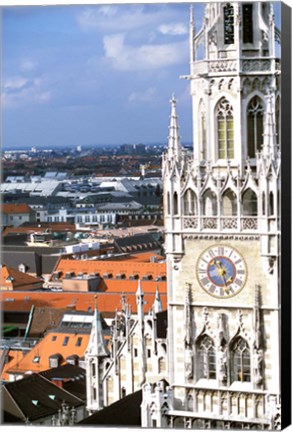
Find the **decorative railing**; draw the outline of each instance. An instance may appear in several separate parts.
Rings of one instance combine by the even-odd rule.
[[[241,63],[241,68],[242,72],[259,72],[270,71],[271,69],[271,60],[269,59],[243,59]]]
[[[240,231],[254,231],[258,229],[258,218],[253,216],[240,218],[236,217],[211,217],[204,216],[200,217],[196,216],[183,216],[183,229],[190,230],[194,230],[203,231],[207,230]]]
[[[208,66],[208,71],[212,73],[221,72],[233,72],[237,70],[237,64],[236,60],[232,59],[224,59],[220,60],[215,60],[209,61]]]

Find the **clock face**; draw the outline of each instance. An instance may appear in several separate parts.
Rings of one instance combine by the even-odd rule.
[[[197,266],[196,270],[197,274],[197,278],[202,288],[209,294],[215,297],[224,298],[231,297],[240,292],[246,283],[247,273],[246,263],[240,253],[232,247],[224,245],[213,245],[206,249],[200,256],[197,262]]]

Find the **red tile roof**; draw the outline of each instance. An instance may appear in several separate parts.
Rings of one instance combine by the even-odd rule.
[[[60,355],[60,360],[59,365],[66,364],[66,358],[73,355],[76,355],[80,358],[84,357],[85,351],[89,342],[90,334],[70,333],[62,332],[52,332],[49,333],[38,343],[21,359],[15,364],[9,368],[9,372],[18,373],[24,373],[28,371],[35,372],[35,373],[46,370],[50,367],[49,357],[58,354]],[[82,338],[80,346],[76,345],[78,338]],[[68,338],[67,344],[64,345],[64,338]]]
[[[21,204],[3,204],[2,206],[2,210],[4,214],[19,214],[34,213],[34,212],[28,205],[24,203],[19,203]]]
[[[25,290],[38,289],[42,287],[43,283],[42,279],[34,277],[28,274],[19,271],[13,268],[3,265],[1,268],[1,290]]]
[[[94,308],[95,304],[95,296],[97,293],[97,302],[99,310],[106,316],[112,316],[116,309],[121,309],[121,296],[124,292],[127,302],[131,305],[133,313],[137,311],[135,294],[137,289],[137,281],[133,281],[132,292],[126,289],[115,292],[83,293],[61,292],[1,292],[1,309],[4,311],[30,311],[32,306],[41,307],[49,307],[80,311],[87,311]],[[145,281],[141,281],[141,285],[144,292],[145,308],[146,314],[152,306],[154,301],[157,283]],[[167,308],[167,301],[166,288],[164,292],[160,282],[159,289],[163,310]]]

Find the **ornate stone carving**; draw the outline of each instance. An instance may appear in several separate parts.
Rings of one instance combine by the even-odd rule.
[[[254,380],[257,386],[261,384],[263,379],[262,374],[262,370],[263,354],[263,350],[261,349],[255,349],[253,354],[254,374]]]
[[[203,222],[203,229],[217,229],[217,218],[215,217],[211,217],[207,218],[204,218],[202,222]]]
[[[228,218],[226,217],[222,219],[222,228],[225,229],[237,229],[238,225],[237,222],[237,218]]]
[[[255,59],[257,60],[251,59],[246,60],[248,59],[242,61],[242,71],[245,72],[253,72],[266,71],[270,71],[271,69],[271,64],[270,60],[264,59],[266,60]]]
[[[198,227],[198,218],[196,217],[184,217],[183,220],[183,228],[186,229],[197,229]]]
[[[251,218],[242,218],[241,223],[241,229],[244,230],[257,230],[258,228],[258,223],[257,218],[253,218],[249,217]]]
[[[210,61],[209,64],[209,72],[227,72],[236,71],[237,67],[236,61],[234,60],[217,60],[215,61]]]

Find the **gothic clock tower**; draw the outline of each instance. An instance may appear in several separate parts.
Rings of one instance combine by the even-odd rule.
[[[276,56],[275,41],[280,35],[275,26],[273,8],[269,2],[215,2],[206,4],[203,27],[196,33],[192,12],[190,23],[190,44],[191,66],[190,75],[183,77],[190,81],[193,121],[193,151],[191,155],[181,146],[176,105],[176,100],[172,98],[168,149],[163,158],[164,198],[168,287],[168,369],[169,387],[165,389],[165,398],[161,406],[156,406],[153,398],[151,415],[146,426],[156,425],[199,428],[239,429],[276,429],[280,427],[280,327],[280,300],[279,296],[280,258],[280,64]]]

